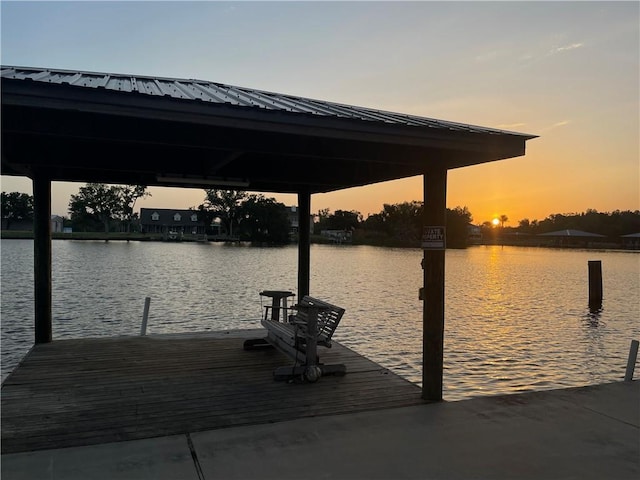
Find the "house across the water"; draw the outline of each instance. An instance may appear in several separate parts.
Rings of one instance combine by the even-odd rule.
[[[199,212],[192,210],[168,209],[160,209],[140,208],[140,223],[141,233],[154,234],[160,234],[168,236],[182,236],[186,234],[193,235],[205,235],[206,231],[206,226]]]

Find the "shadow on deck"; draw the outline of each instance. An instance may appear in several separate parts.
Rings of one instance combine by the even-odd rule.
[[[345,363],[348,372],[345,377],[327,376],[313,384],[273,381],[272,372],[276,367],[291,364],[291,359],[274,350],[243,351],[243,339],[263,336],[264,329],[213,334],[107,338],[62,340],[36,345],[2,385],[2,454],[94,444],[180,434],[243,425],[270,423],[300,418],[423,404],[419,387],[336,342],[331,349],[320,351],[321,361],[328,363]]]

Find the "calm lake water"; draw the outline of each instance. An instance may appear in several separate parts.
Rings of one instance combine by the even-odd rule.
[[[586,385],[623,379],[631,340],[640,338],[640,253],[491,246],[478,246],[463,250],[446,251],[446,291],[444,399],[455,400],[477,396]],[[147,333],[163,333],[258,328],[263,306],[258,292],[265,289],[297,291],[297,246],[266,248],[208,243],[53,241],[53,339],[139,334],[145,297],[152,297]],[[347,309],[334,339],[415,383],[421,384],[422,305],[417,292],[422,283],[421,249],[394,249],[363,246],[311,245],[311,294]],[[33,343],[33,243],[29,240],[1,240],[1,345],[3,381]],[[588,260],[602,260],[604,292],[603,309],[595,313],[588,310]]]

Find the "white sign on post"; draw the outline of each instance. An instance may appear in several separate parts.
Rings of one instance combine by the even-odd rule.
[[[422,241],[422,249],[427,250],[445,250],[446,246],[446,230],[444,226],[425,226],[423,230]]]

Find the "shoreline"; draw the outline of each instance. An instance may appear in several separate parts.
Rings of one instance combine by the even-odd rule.
[[[58,232],[52,232],[52,240],[107,241],[129,241],[178,243],[183,242],[192,243],[196,242],[201,243],[252,243],[222,236],[209,236],[206,240],[200,235],[185,234],[181,239],[171,240],[160,234],[123,233],[81,232],[66,233]],[[609,242],[579,242],[567,244],[545,240],[531,239],[503,239],[494,237],[485,241],[470,243],[463,247],[446,247],[453,250],[479,246],[505,246],[528,247],[562,249],[584,249],[603,250],[640,251],[640,245]],[[365,245],[392,248],[420,248],[420,245],[407,245],[406,243],[372,242],[353,241],[355,242],[343,242],[336,245]],[[0,230],[0,240],[33,240],[33,231],[14,231]],[[311,244],[337,244],[330,239],[317,235],[312,235]],[[298,243],[294,241],[288,244]]]

